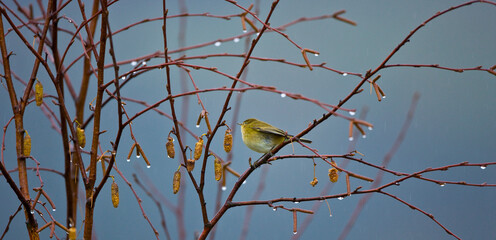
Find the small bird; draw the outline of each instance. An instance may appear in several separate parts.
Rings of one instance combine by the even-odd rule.
[[[269,124],[259,120],[252,118],[250,118],[241,123],[241,129],[242,137],[243,141],[247,147],[254,151],[261,153],[267,153],[271,151],[274,147],[280,144],[293,136],[288,134],[284,131]],[[300,142],[311,143],[310,140],[301,138]]]

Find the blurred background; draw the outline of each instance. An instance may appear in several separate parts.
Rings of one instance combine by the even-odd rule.
[[[389,169],[408,173],[468,161],[472,163],[495,162],[494,149],[496,145],[495,76],[483,71],[468,71],[461,73],[430,68],[413,68],[400,67],[381,70],[379,84],[387,97],[380,102],[366,83],[362,93],[353,97],[344,107],[357,110],[357,117],[367,108],[366,120],[374,125],[373,131],[366,130],[367,137],[351,144],[348,138],[348,120],[332,117],[305,136],[321,154],[347,154],[351,148],[364,154],[363,160],[379,166],[401,130],[414,94],[420,93],[418,105],[405,139],[389,164]],[[274,28],[303,17],[314,17],[347,10],[343,17],[357,22],[354,26],[332,19],[303,22],[288,27],[284,32],[298,45],[321,52],[319,56],[308,55],[310,62],[346,72],[363,74],[370,69],[375,69],[410,32],[435,14],[465,1],[361,1],[280,1],[270,21]],[[496,32],[494,28],[496,7],[478,3],[448,13],[432,21],[415,34],[388,63],[393,64],[436,64],[451,68],[491,67],[496,64]],[[386,191],[435,216],[436,220],[462,239],[493,239],[496,235],[496,189],[489,187],[445,186],[410,178],[399,186],[389,187]],[[151,180],[161,196],[176,205],[179,196],[172,194],[172,175],[178,166],[179,150],[176,143],[176,159],[167,159],[164,144],[173,125],[169,119],[150,111],[132,122],[133,132],[151,162],[151,169],[141,159],[131,158],[131,162],[126,162],[126,156],[132,144],[129,131],[125,130],[117,155],[116,165],[133,187],[141,200],[145,212],[160,234],[160,239],[166,239],[157,206],[133,180],[132,173]],[[261,155],[250,150],[242,143],[238,125],[231,124],[249,118],[258,118],[296,135],[326,111],[312,103],[262,91],[247,91],[234,94],[225,120],[233,130],[234,140],[231,168],[241,173],[249,168],[248,158],[257,159]],[[243,79],[254,84],[273,86],[282,91],[295,93],[330,104],[335,104],[348,95],[361,79],[350,74],[346,76],[320,68],[310,70],[275,62],[252,60]],[[374,193],[346,239],[454,239],[428,217],[391,198]],[[318,159],[315,173],[320,182],[313,188],[309,183],[313,178],[313,163],[311,159],[284,159],[256,170],[238,192],[234,201],[252,200],[263,176],[266,184],[258,199],[265,200],[283,197],[318,197],[328,182],[328,165]],[[97,239],[154,239],[154,234],[141,212],[138,203],[131,190],[117,173],[113,172],[120,187],[120,206],[114,210],[110,197],[110,183],[106,185],[96,204],[94,230]],[[239,18],[223,19],[202,17],[169,18],[167,29],[170,50],[243,35]],[[26,110],[25,126],[33,140],[32,154],[44,167],[63,172],[63,156],[59,134],[50,127],[50,120],[32,103]],[[342,200],[330,199],[331,218],[325,201],[313,216],[313,220],[306,230],[297,232],[300,239],[338,239],[362,195],[353,195]],[[127,61],[163,50],[162,21],[150,21],[113,36],[117,61]],[[273,211],[271,207],[261,205],[254,207],[246,239],[288,239],[293,237],[292,213],[284,210]],[[141,20],[160,17],[162,13],[161,1],[118,1],[109,7],[110,26],[113,32]],[[166,97],[165,70],[156,69],[140,75],[122,88],[121,95],[152,104]],[[279,59],[304,64],[300,50],[278,33],[269,32],[264,34],[253,54],[257,57]],[[478,167],[463,167],[422,175],[440,181],[464,181],[475,184],[496,183],[496,166],[488,166],[485,170]],[[184,12],[223,15],[240,14],[242,10],[224,1],[167,1],[170,16]],[[198,196],[185,176],[181,191],[185,191],[184,216],[187,239],[192,239],[203,227]],[[236,207],[229,210],[216,226],[216,239],[240,239],[247,207]],[[16,35],[11,32],[7,37],[7,47],[16,54],[11,57],[13,71],[23,79],[28,80],[34,59]],[[65,188],[62,177],[55,173],[43,171],[44,188],[56,204],[58,210],[51,214],[61,222],[65,222]],[[202,109],[194,95],[176,100],[178,114],[189,129],[199,136],[207,131],[204,122],[196,129],[196,120]],[[224,41],[188,51],[171,54],[172,58],[220,53],[244,54],[246,36],[236,41]],[[6,227],[10,216],[18,209],[19,201],[3,177],[0,181],[0,232]],[[213,57],[208,59],[192,60],[187,63],[216,68],[225,73],[235,76],[242,64],[242,57]],[[101,138],[102,150],[110,149],[117,127],[115,101],[104,108],[102,129],[107,131]],[[204,70],[192,70],[191,74],[200,90],[231,85],[232,80]],[[228,92],[220,91],[199,94],[212,124],[216,122]],[[213,176],[213,164],[208,164],[205,190],[209,218],[213,217],[218,185]],[[10,124],[6,132],[4,160],[8,170],[16,167],[14,126]],[[20,212],[12,222],[5,239],[27,239],[24,215]],[[0,91],[0,120],[3,127],[12,115],[8,93],[4,86]],[[181,80],[190,92],[193,88],[190,79],[182,77],[177,68],[172,67],[172,88],[174,93],[182,93]],[[175,213],[164,207],[166,223],[172,239],[179,239]],[[351,161],[345,169],[373,178],[378,170]],[[60,13],[80,23],[82,18],[76,2],[72,2]],[[226,160],[228,155],[221,149],[224,128],[220,128],[211,149]],[[81,63],[67,71],[75,86],[79,86],[82,70]],[[271,5],[270,1],[261,0],[253,7],[260,10],[259,18],[265,20]],[[295,143],[294,148],[287,146],[277,154],[312,154]],[[46,94],[56,94],[44,70],[37,76],[44,84]],[[81,44],[77,41],[68,53],[67,65],[81,54]],[[289,203],[281,203],[288,208],[312,209],[314,202]],[[347,192],[343,175],[328,194]],[[130,116],[142,110],[144,106],[127,101],[126,110]],[[351,188],[369,189],[371,183],[351,178]],[[227,189],[222,195],[223,202],[237,179],[230,174],[227,179]],[[39,187],[39,181],[34,172],[29,172],[30,186]],[[94,98],[95,79],[92,79],[87,103]],[[197,140],[185,134],[185,144],[192,147]],[[394,175],[384,174],[383,184],[398,179]],[[148,66],[163,63],[163,57],[147,61]],[[61,20],[60,27],[75,30],[70,22]],[[169,103],[164,103],[157,109],[170,114]],[[124,64],[120,73],[133,70],[132,64]],[[61,46],[68,43],[69,35],[60,35]],[[84,215],[84,206],[80,205],[78,228]],[[113,69],[107,69],[106,81],[113,79]],[[16,9],[12,1],[4,1],[5,6]],[[182,28],[185,34],[184,43],[178,39]],[[193,174],[199,178],[200,172],[198,162]],[[49,230],[41,233],[42,239],[48,239]],[[306,214],[299,213],[298,219],[301,224]],[[24,87],[17,81],[16,87],[19,93]],[[62,231],[56,230],[58,237],[65,237]],[[240,5],[247,7],[252,3],[243,1]],[[91,134],[91,124],[87,128],[87,137]],[[344,160],[335,159],[339,166]]]

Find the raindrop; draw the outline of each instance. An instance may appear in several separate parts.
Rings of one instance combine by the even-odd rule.
[[[482,170],[486,169],[487,166],[483,165],[480,167]]]
[[[33,210],[31,210],[30,213],[33,214],[36,212]]]
[[[440,183],[439,185],[442,187],[443,187],[447,184],[445,183]]]
[[[349,111],[349,113],[352,117],[353,116],[357,113],[354,111]]]
[[[294,204],[299,204],[299,201],[294,201]]]
[[[43,215],[43,213],[40,213],[41,218]]]
[[[83,147],[81,146],[78,147],[81,149],[83,149]]]
[[[244,181],[243,182],[242,184],[246,184],[246,180]]]
[[[52,211],[55,212],[56,210],[56,208],[53,208]]]
[[[401,184],[399,182],[395,182],[395,185],[398,186]]]
[[[151,168],[151,165],[147,165],[147,168]]]
[[[342,197],[338,197],[338,200],[343,200],[345,198]]]
[[[218,47],[222,44],[220,43],[222,42],[218,41],[214,43],[214,46]]]
[[[366,135],[362,135],[362,138],[366,138],[367,136]]]
[[[142,156],[140,155],[136,155],[136,158],[140,158]]]
[[[354,138],[353,137],[349,137],[348,139],[349,141],[353,141]]]
[[[369,125],[368,130],[372,131],[373,129],[374,128],[370,126]]]
[[[349,74],[347,73],[343,73],[342,76],[347,76]]]
[[[387,97],[386,96],[382,96],[383,99]]]
[[[260,33],[259,34],[257,31],[256,36],[259,36]]]
[[[296,231],[292,233],[295,235],[298,233]]]
[[[232,40],[236,43],[240,41],[240,39],[236,37],[237,38],[235,38]]]
[[[330,214],[329,217],[332,217],[332,214]]]
[[[142,65],[145,66],[147,65],[147,62],[145,61],[143,61]]]
[[[128,159],[125,160],[128,162],[132,161],[128,158]]]
[[[276,209],[274,206],[273,211],[277,211],[277,207]]]
[[[126,76],[122,76],[124,77],[121,77],[121,80],[126,80]]]
[[[286,96],[286,94],[284,93],[282,93],[280,94],[281,98],[287,97]]]
[[[221,190],[222,188],[222,191],[226,191],[227,189],[227,187],[226,186],[222,186]]]
[[[132,61],[131,64],[131,66],[137,66],[138,62],[137,64],[137,61]]]
[[[201,126],[198,124],[197,123],[196,128],[199,128]]]
[[[74,22],[73,21],[69,19],[68,22],[70,23]]]
[[[317,53],[315,53],[314,56],[317,57],[320,55]]]

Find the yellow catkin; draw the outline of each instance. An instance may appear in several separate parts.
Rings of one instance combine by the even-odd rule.
[[[181,174],[179,170],[178,170],[174,173],[173,180],[173,193],[176,194],[179,190],[180,188]]]
[[[31,138],[27,131],[25,131],[24,139],[23,154],[25,156],[30,156],[31,150]]]
[[[84,129],[81,129],[80,126],[77,126],[76,133],[77,133],[77,137],[80,147],[83,148],[85,147],[86,141],[85,133]]]
[[[232,138],[232,134],[229,132],[231,132],[228,128],[225,133],[224,140],[224,148],[225,152],[229,153],[231,151],[232,147],[233,140]]]
[[[42,84],[38,81],[37,82],[35,85],[35,95],[36,105],[40,107],[43,102],[43,88]]]
[[[195,160],[193,159],[187,159],[186,167],[188,172],[194,171],[193,170],[195,166]]]
[[[119,192],[118,185],[113,181],[111,185],[111,197],[114,208],[117,208],[119,204]]]
[[[68,236],[69,240],[76,240],[77,235],[76,232],[76,228],[74,227],[70,227],[68,230]]]
[[[174,142],[173,144],[174,139],[173,138],[169,136],[168,138],[168,142],[166,144],[167,156],[170,158],[174,158],[175,156]]]
[[[200,137],[199,141],[195,144],[194,157],[195,160],[198,160],[201,156],[203,148],[203,139]]]
[[[338,171],[336,168],[332,168],[328,170],[328,173],[330,181],[334,183],[338,181],[338,176],[339,178]]]
[[[313,188],[316,184],[317,186],[318,181],[317,177],[316,179],[315,177],[310,183],[312,186]]]
[[[217,158],[215,158],[214,163],[215,176],[215,180],[218,181],[222,178],[222,171],[223,173],[222,165],[221,161]]]

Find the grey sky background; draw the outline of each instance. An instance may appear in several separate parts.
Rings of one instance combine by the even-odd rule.
[[[431,167],[438,167],[468,161],[472,163],[493,162],[496,143],[495,102],[496,77],[486,72],[472,71],[461,73],[428,68],[390,68],[381,71],[380,85],[387,97],[379,102],[368,86],[343,107],[358,109],[357,117],[365,106],[369,110],[365,120],[375,125],[372,131],[366,130],[367,138],[358,140],[356,149],[365,155],[363,160],[379,165],[393,144],[403,124],[414,93],[418,92],[420,97],[414,117],[405,139],[389,166],[391,170],[411,173]],[[356,27],[331,19],[299,23],[283,31],[302,47],[320,51],[319,57],[308,55],[313,64],[325,62],[327,66],[338,70],[364,74],[368,69],[374,69],[412,30],[434,14],[465,1],[363,1],[281,1],[273,15],[270,26],[277,27],[299,18],[331,14],[343,9],[347,11],[343,16],[358,23]],[[488,4],[474,4],[451,12],[427,24],[390,60],[389,64],[434,64],[454,68],[482,66],[486,68],[496,65],[496,32],[494,28],[496,8]],[[386,191],[431,214],[446,227],[463,239],[493,239],[496,235],[496,190],[490,187],[446,186],[410,179]],[[156,205],[134,182],[131,174],[142,171],[151,179],[162,194],[175,204],[178,196],[172,194],[172,176],[178,165],[177,160],[167,159],[164,144],[172,125],[171,121],[150,111],[133,122],[133,132],[152,164],[149,170],[142,160],[134,157],[127,164],[126,157],[132,142],[126,130],[117,155],[116,165],[133,185],[142,202],[144,210],[160,234],[160,239],[165,239]],[[454,239],[428,217],[384,195],[374,194],[363,210],[347,239]],[[316,68],[312,71],[277,63],[252,60],[245,81],[263,85],[274,86],[279,90],[296,93],[331,104],[336,104],[350,92],[360,79]],[[113,173],[120,188],[120,206],[114,210],[110,198],[110,183],[105,187],[96,204],[95,217],[95,233],[98,239],[155,239],[153,232],[143,217],[134,195],[117,173]],[[242,94],[238,123],[247,118],[257,118],[294,134],[326,112],[314,104],[262,91],[248,91]],[[313,162],[309,159],[285,159],[263,167],[268,169],[262,200],[284,197],[305,197],[318,196],[328,181],[326,164],[316,159],[319,184],[313,188],[309,184],[313,177]],[[33,154],[43,166],[63,172],[61,140],[39,108],[32,104],[27,109],[25,126],[33,140]],[[330,199],[331,218],[325,201],[300,239],[335,239],[341,233],[362,195],[353,195],[342,200]],[[119,62],[163,50],[161,21],[145,23],[113,37]],[[269,206],[255,206],[247,239],[288,239],[293,236],[292,213],[283,210],[273,211]],[[242,34],[239,18],[228,20],[199,17],[192,17],[187,20],[186,47]],[[320,154],[345,154],[348,150],[348,121],[333,117],[304,137],[314,140],[312,147],[318,149]],[[109,7],[111,28],[115,31],[134,22],[161,16],[161,2],[146,0],[139,3],[132,1],[120,1]],[[165,97],[164,70],[155,70],[142,75],[120,90],[124,96],[153,103]],[[253,53],[256,57],[279,58],[304,64],[300,51],[277,33],[266,33]],[[490,166],[483,170],[478,167],[457,168],[423,175],[441,181],[463,181],[476,184],[496,182],[496,167]],[[187,183],[180,189],[186,193],[184,213],[188,239],[192,239],[195,231],[202,231],[202,221],[198,198],[191,184]],[[217,226],[217,239],[238,239],[247,207],[229,209]],[[65,223],[65,188],[61,176],[48,172],[41,172],[46,189],[58,207],[53,217]],[[16,53],[11,59],[14,71],[23,79],[28,79],[34,60],[12,32],[7,39],[8,48]],[[185,1],[189,13],[233,14],[242,12],[233,5],[222,1]],[[249,167],[248,158],[257,159],[260,155],[248,149],[242,142],[238,126],[231,126],[234,130],[233,160],[231,167],[241,173]],[[3,177],[0,181],[0,232],[4,229],[11,215],[20,204]],[[227,42],[173,55],[171,57],[202,55],[214,53],[243,53],[245,38],[237,42]],[[243,59],[229,57],[190,61],[190,63],[219,69],[231,75],[237,74]],[[110,141],[115,138],[116,123],[115,102],[105,108],[102,129],[109,131],[101,137],[102,149],[110,149]],[[199,89],[231,85],[231,80],[209,72],[192,70],[192,74]],[[212,124],[216,122],[227,92],[201,93]],[[238,191],[235,201],[251,200],[258,186],[262,170],[258,169]],[[207,170],[206,198],[209,216],[213,217],[217,186],[213,178],[213,164],[209,164]],[[12,124],[7,130],[4,160],[8,169],[16,168],[14,130]],[[201,109],[194,96],[189,98],[187,126],[198,135],[206,132],[205,124],[195,129],[196,120]],[[12,222],[5,239],[23,239],[27,237],[24,217],[20,213]],[[4,87],[0,92],[0,120],[3,127],[12,115],[7,92]],[[169,46],[171,50],[178,49],[179,19],[171,19],[168,26]],[[346,169],[370,177],[377,175],[375,169],[351,162]],[[165,210],[167,224],[173,240],[178,238],[176,219],[171,211]],[[73,1],[63,13],[79,24],[81,17],[77,10],[77,3]],[[221,129],[211,149],[224,158]],[[343,174],[329,194],[343,193],[347,190]],[[42,70],[38,77],[44,84],[46,93],[54,94],[54,90]],[[82,73],[79,66],[68,72],[77,87]],[[259,17],[265,20],[271,1],[261,1]],[[314,202],[304,203],[281,203],[287,207],[310,209]],[[173,70],[173,92],[180,93],[179,73]],[[176,1],[168,1],[169,15],[181,13]],[[126,110],[132,115],[144,108],[128,101]],[[369,183],[352,178],[350,187],[370,187]],[[72,60],[81,53],[77,42],[67,57]],[[294,144],[294,154],[311,154],[308,150]],[[236,180],[230,174],[223,200]],[[30,172],[29,179],[33,187],[39,186],[36,175]],[[235,111],[231,109],[224,118],[230,125]],[[286,146],[279,154],[293,154],[292,146]],[[399,178],[385,173],[383,183]],[[187,145],[193,146],[195,141],[189,135],[185,140]],[[132,70],[132,65],[121,66],[121,73]],[[164,59],[153,59],[147,65],[160,64]],[[170,113],[167,102],[158,109]],[[41,233],[42,239],[48,239],[48,230]],[[108,70],[107,81],[113,78],[113,72]],[[69,22],[60,21],[63,27],[70,28]],[[306,214],[300,214],[298,219],[301,224]],[[251,2],[238,1],[246,8]],[[198,162],[194,174],[200,176]],[[235,92],[231,107],[239,94]],[[89,94],[88,103],[95,96]],[[178,107],[185,100],[178,99]],[[85,213],[79,212],[80,221]],[[18,91],[23,87],[17,82]],[[58,230],[58,237],[65,236]],[[94,78],[90,89],[95,87]]]

